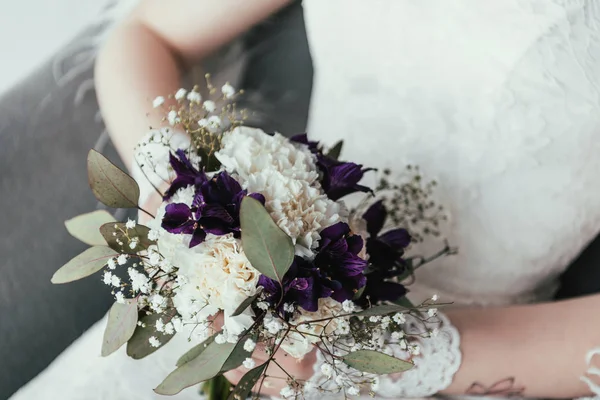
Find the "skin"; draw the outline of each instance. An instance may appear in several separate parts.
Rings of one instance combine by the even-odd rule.
[[[151,100],[158,95],[172,93],[179,88],[180,74],[185,67],[198,61],[286,5],[287,0],[144,0],[130,16],[121,22],[101,49],[96,66],[98,99],[111,137],[120,155],[128,166],[132,164],[133,148],[150,126],[160,126],[162,116],[152,110]],[[525,396],[538,397],[567,398],[590,395],[588,387],[578,378],[586,372],[585,353],[600,343],[600,320],[587,311],[600,307],[600,296],[595,295],[574,300],[542,304],[484,309],[452,309],[446,313],[461,333],[462,364],[446,394],[464,394],[472,390],[489,391],[500,382]],[[282,352],[275,358],[290,375],[302,380],[311,377],[315,354],[310,354],[300,362]],[[267,374],[283,379],[272,378],[263,386],[263,393],[277,395],[285,382],[285,375],[275,364]],[[141,206],[150,211],[155,211],[160,203],[158,195]],[[241,368],[226,375],[235,384],[247,370]],[[258,363],[267,358],[263,351],[254,352]]]

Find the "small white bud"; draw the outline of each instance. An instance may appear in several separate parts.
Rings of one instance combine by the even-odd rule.
[[[164,104],[165,100],[166,99],[162,96],[158,96],[153,100],[153,104],[152,102],[154,108],[157,108]]]

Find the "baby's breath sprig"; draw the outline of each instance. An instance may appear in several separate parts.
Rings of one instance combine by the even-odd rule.
[[[166,106],[167,102],[164,97],[157,97],[152,104],[156,107],[163,107],[166,116],[162,119],[175,129],[181,130],[188,134],[191,140],[190,149],[202,158],[202,164],[207,171],[217,170],[220,165],[214,154],[221,148],[221,141],[224,133],[242,124],[247,117],[246,110],[238,110],[235,99],[242,95],[244,91],[236,91],[234,87],[227,83],[221,87],[220,94],[210,81],[210,74],[205,74],[206,84],[205,88],[196,85],[189,92],[185,89],[180,89],[175,93],[167,96],[170,106]],[[202,91],[208,99],[203,100]]]

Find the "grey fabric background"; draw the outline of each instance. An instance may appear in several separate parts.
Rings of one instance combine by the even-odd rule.
[[[83,33],[66,52],[69,56],[59,55],[0,98],[0,399],[5,399],[42,370],[65,348],[106,312],[112,302],[108,292],[98,275],[69,285],[52,286],[49,280],[55,270],[87,247],[68,235],[62,222],[73,216],[101,207],[89,191],[85,166],[87,151],[94,147],[116,162],[118,158],[106,134],[98,114],[92,78],[93,52],[84,39],[94,33],[94,28]],[[276,130],[289,134],[302,132],[306,124],[313,72],[305,34],[301,6],[298,2],[248,33],[243,40],[245,68],[239,77],[240,85],[248,91],[243,105],[255,111],[249,124],[271,131]],[[565,275],[560,297],[597,292],[600,287],[600,243],[594,242]],[[206,64],[209,70],[218,71],[227,67],[240,54],[235,52],[225,57],[217,56]],[[119,219],[126,217],[123,209],[116,214]]]

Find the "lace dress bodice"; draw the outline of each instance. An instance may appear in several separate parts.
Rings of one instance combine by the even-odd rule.
[[[600,4],[598,0],[421,0],[304,0],[305,18],[315,70],[315,78],[308,133],[312,138],[330,144],[344,138],[343,158],[400,174],[407,164],[418,165],[424,177],[439,182],[434,199],[446,207],[449,218],[441,232],[459,252],[420,269],[411,296],[425,298],[437,293],[442,301],[473,305],[493,305],[549,299],[556,287],[557,276],[598,232],[600,225],[600,186],[597,182],[600,169]],[[18,393],[13,399],[115,400],[156,398],[151,390],[173,369],[175,359],[192,345],[176,338],[160,351],[139,362],[127,358],[123,349],[109,358],[100,358],[99,351],[105,321],[100,321],[55,361],[53,365]],[[442,242],[430,240],[410,251],[425,255],[439,251]],[[198,399],[197,388],[189,388],[174,399]]]
[[[435,199],[446,207],[450,218],[442,233],[460,253],[440,260],[419,270],[413,296],[428,297],[437,292],[444,301],[485,305],[524,302],[549,298],[555,289],[557,277],[590,240],[594,238],[600,227],[600,187],[595,183],[600,169],[600,34],[600,2],[593,0],[424,1],[394,0],[304,0],[305,18],[315,70],[315,79],[308,132],[314,138],[331,144],[343,137],[345,143],[342,157],[368,166],[401,171],[408,164],[418,165],[424,177],[439,182]],[[426,246],[413,247],[413,252],[429,255],[440,249],[440,241],[428,240]]]

